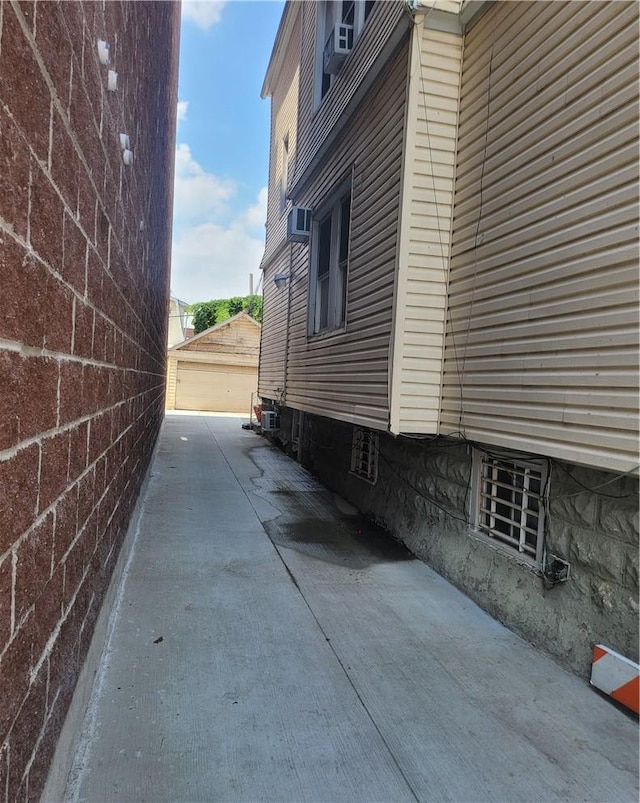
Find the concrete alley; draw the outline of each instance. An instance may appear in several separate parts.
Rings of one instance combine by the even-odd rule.
[[[238,418],[168,413],[146,491],[138,531],[133,538],[107,630],[106,642],[63,798],[68,803],[180,803],[203,801],[636,801],[638,797],[638,724],[546,656],[500,625],[423,563],[360,517],[295,463],[252,432],[242,430]],[[54,800],[52,778],[44,800]]]

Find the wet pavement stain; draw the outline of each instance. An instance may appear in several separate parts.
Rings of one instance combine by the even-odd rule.
[[[348,520],[329,521],[306,517],[301,517],[294,520],[284,521],[278,519],[262,523],[275,546],[290,548],[320,560],[340,565],[350,569],[361,570],[373,564],[416,560],[409,550],[378,526],[361,517],[352,517]]]

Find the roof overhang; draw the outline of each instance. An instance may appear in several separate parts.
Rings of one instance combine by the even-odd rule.
[[[295,0],[287,0],[280,22],[276,36],[274,45],[264,80],[261,92],[261,98],[264,99],[272,95],[284,60],[288,43],[292,33],[297,16],[300,10],[300,3]]]

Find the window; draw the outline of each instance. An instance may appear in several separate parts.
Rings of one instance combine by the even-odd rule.
[[[335,200],[325,207],[313,222],[311,248],[311,271],[309,333],[314,334],[342,327],[345,321],[346,306],[351,204],[350,184],[335,196]]]
[[[377,481],[378,462],[378,450],[379,446],[378,435],[369,430],[365,430],[355,427],[353,431],[351,465],[351,473],[373,484]]]
[[[317,73],[319,77],[316,98],[316,106],[322,100],[331,86],[336,76],[335,68],[325,69],[325,54],[337,25],[351,26],[343,31],[345,35],[342,44],[346,46],[347,51],[352,48],[361,32],[374,6],[374,0],[329,0],[318,4],[317,43],[318,68]]]
[[[476,451],[474,455],[475,471],[475,522],[477,531],[541,566],[543,558],[546,481],[546,465],[541,461],[524,461],[500,458]]]
[[[280,211],[281,215],[285,211],[287,204],[288,175],[289,167],[289,136],[287,132],[282,141],[281,162],[280,187]]]

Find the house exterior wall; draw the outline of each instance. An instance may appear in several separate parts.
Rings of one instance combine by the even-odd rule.
[[[176,409],[177,374],[177,358],[175,354],[169,353],[167,360],[167,364],[166,368],[167,374],[166,383],[165,406],[168,411]]]
[[[185,329],[188,317],[188,305],[178,299],[171,297],[169,307],[168,336],[168,347],[170,348],[185,340]]]
[[[364,106],[348,107],[293,185],[294,201],[316,207],[349,169],[353,169],[353,202],[346,331],[308,338],[309,245],[293,245],[277,269],[293,275],[277,309],[288,335],[282,395],[267,396],[280,408],[280,430],[274,435],[325,483],[367,513],[509,627],[585,676],[589,673],[593,643],[602,642],[638,661],[638,607],[637,326],[637,4],[502,3],[484,5],[463,36],[465,6],[455,28],[443,7],[425,13],[433,28],[413,28],[410,55],[406,44],[368,86]],[[518,472],[482,486],[476,471],[480,451],[502,463],[525,461],[540,468],[540,504],[535,513],[535,559],[511,543],[479,532],[475,521],[482,492],[492,500],[492,517],[504,500],[518,510]],[[378,432],[369,453],[378,453],[378,479],[372,483],[350,473],[354,425],[413,437]],[[398,136],[377,152],[376,122],[394,107],[406,84],[405,129],[385,125]],[[398,174],[376,183],[398,153]],[[394,249],[376,251],[385,236],[393,230]],[[360,177],[367,191],[357,200],[358,170],[372,156]],[[308,64],[301,69],[301,85],[311,86]],[[303,42],[312,37],[308,19],[303,23]],[[368,146],[353,157],[354,140]],[[532,509],[522,504],[526,529]],[[385,284],[397,268],[397,285]],[[423,375],[413,382],[413,363]],[[300,117],[307,94],[301,88]]]
[[[289,138],[289,176],[293,176],[297,155],[300,52],[301,44],[301,19],[305,5],[301,3],[289,3],[284,13],[293,17],[289,38],[283,46],[282,63],[273,78],[275,82],[271,97],[271,117],[269,179],[265,250],[261,265],[263,272],[263,324],[261,338],[259,385],[261,395],[270,398],[279,398],[285,385],[287,326],[287,303],[288,291],[283,292],[274,285],[273,278],[277,273],[289,273],[292,249],[286,243],[287,214],[291,206],[290,200],[281,206],[282,158],[283,139],[287,134]]]
[[[389,427],[389,389],[388,362],[392,324],[406,89],[405,84],[408,56],[408,23],[402,2],[376,3],[353,50],[318,109],[313,109],[317,66],[316,23],[323,4],[290,4],[284,14],[290,13],[293,5],[300,16],[283,55],[280,78],[269,72],[266,83],[273,83],[270,181],[266,247],[262,265],[264,296],[259,388],[262,397],[300,408],[384,429]],[[286,243],[286,214],[278,218],[276,212],[279,193],[279,147],[286,126],[294,126],[293,97],[297,98],[297,135],[290,188],[293,204],[317,209],[342,180],[352,175],[351,229],[345,330],[308,337],[308,313],[310,244]],[[279,273],[292,276],[284,288],[276,288],[272,278]],[[294,93],[289,80],[299,76],[299,89]],[[330,138],[333,147],[325,149]]]
[[[301,245],[292,250],[293,266],[289,292],[289,330],[285,401],[292,407],[385,429],[389,426],[388,358],[392,325],[405,102],[405,81],[409,45],[406,38],[386,66],[384,73],[355,112],[316,174],[296,200],[301,206],[317,208],[347,176],[352,176],[351,217],[346,303],[346,323],[344,329],[308,336],[308,312],[310,245]]]
[[[276,274],[289,274],[294,263],[294,258],[300,251],[300,245],[291,244],[284,247],[267,263],[263,262],[263,311],[259,371],[259,394],[267,398],[280,400],[284,398],[289,326],[289,296],[291,292],[291,281],[282,290],[273,283]]]
[[[300,70],[300,94],[298,120],[299,125],[296,162],[292,182],[294,188],[310,170],[328,142],[348,115],[361,99],[359,94],[365,83],[381,66],[380,55],[389,44],[393,48],[397,45],[394,36],[403,20],[408,29],[408,21],[405,3],[401,0],[387,0],[376,3],[361,34],[327,94],[316,108],[316,78],[319,68],[320,53],[316,45],[316,34],[325,3],[302,3],[302,44]]]
[[[468,438],[622,472],[638,467],[638,322],[637,223],[638,201],[638,111],[637,3],[538,3],[496,3],[465,38],[441,424],[441,432],[463,431]]]
[[[550,552],[564,557],[570,564],[570,580],[547,589],[540,576],[469,531],[471,460],[467,445],[445,437],[428,442],[379,434],[378,481],[373,485],[350,473],[352,425],[305,414],[299,449],[300,461],[327,485],[359,508],[494,616],[535,645],[547,650],[568,668],[584,676],[589,676],[593,643],[603,643],[638,662],[638,479],[553,461],[551,469],[547,546]],[[607,497],[584,490],[605,485]],[[283,441],[291,443],[291,432],[282,432]]]
[[[0,801],[37,801],[129,520],[150,459],[163,414],[174,142],[176,101],[179,5],[170,3],[0,3],[0,377]],[[107,67],[98,63],[97,38],[111,42],[112,66],[120,72],[117,93],[106,92]],[[118,133],[129,133],[136,157],[132,167],[122,164]]]
[[[268,261],[284,244],[286,237],[287,211],[290,207],[290,203],[281,204],[281,185],[283,169],[283,138],[288,135],[288,150],[289,176],[293,175],[297,154],[300,55],[301,41],[301,19],[303,11],[303,4],[293,3],[287,6],[286,12],[294,17],[277,79],[271,99],[271,122],[268,201],[267,206],[266,237],[265,251],[263,262]]]
[[[439,422],[453,200],[463,38],[461,34],[437,30],[427,27],[431,17],[419,15],[411,35],[411,61],[408,77],[408,88],[397,288],[393,349],[390,359],[392,373],[391,390],[390,431],[394,433],[437,433]]]

